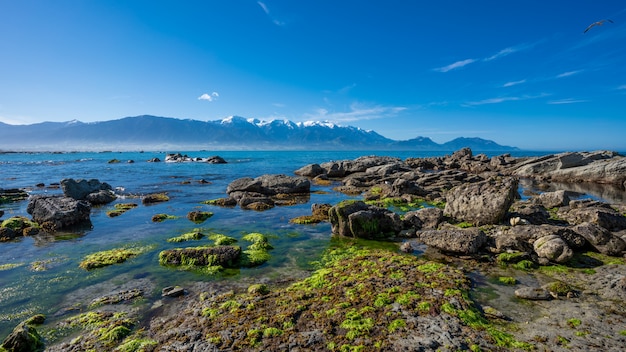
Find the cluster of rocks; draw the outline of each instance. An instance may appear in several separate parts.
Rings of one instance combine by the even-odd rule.
[[[226,191],[229,197],[213,200],[208,203],[223,206],[232,206],[239,205],[242,209],[265,210],[272,208],[277,205],[286,205],[307,202],[309,198],[311,182],[305,177],[296,177],[280,174],[276,175],[265,175],[255,178],[246,177],[235,180],[230,183]]]
[[[0,238],[3,242],[17,237],[37,234],[41,230],[52,232],[74,226],[90,225],[90,214],[92,205],[100,205],[110,203],[117,198],[109,184],[93,179],[85,180],[63,179],[60,184],[64,195],[35,195],[30,198],[26,210],[32,217],[32,221],[22,217],[13,217],[2,222],[3,226],[0,227]]]
[[[333,233],[342,236],[370,238],[413,237],[427,245],[452,254],[463,255],[517,251],[527,253],[538,264],[564,263],[571,259],[575,251],[591,249],[610,256],[622,256],[626,247],[626,207],[590,200],[571,200],[565,191],[546,192],[521,201],[518,191],[520,177],[535,177],[547,182],[551,179],[559,179],[566,171],[572,180],[608,183],[624,183],[626,172],[621,171],[626,164],[625,158],[615,153],[606,152],[561,154],[537,158],[515,158],[505,155],[489,158],[484,155],[473,156],[470,149],[465,148],[445,157],[400,160],[395,158],[370,156],[356,159],[308,165],[296,171],[296,174],[313,178],[334,179],[342,183],[335,189],[350,194],[362,194],[364,199],[371,201],[393,198],[407,202],[422,200],[445,206],[424,208],[406,213],[402,219],[392,211],[361,201],[341,202],[330,209],[329,216]],[[596,172],[600,167],[605,173]]]
[[[213,164],[223,164],[228,163],[222,157],[218,156],[213,156],[205,158],[199,157],[190,157],[186,154],[184,155],[180,153],[171,153],[166,155],[165,162],[170,162],[174,163],[181,162],[203,162]],[[152,162],[156,162],[160,161],[158,158],[149,160]]]

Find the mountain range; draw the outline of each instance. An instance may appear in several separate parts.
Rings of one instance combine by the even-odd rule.
[[[76,150],[87,151],[110,150],[199,150],[203,149],[220,150],[305,150],[405,150],[428,151],[453,151],[467,146],[478,151],[513,151],[519,148],[500,145],[492,141],[479,138],[458,138],[442,144],[438,144],[427,137],[419,137],[408,140],[398,141],[387,138],[373,131],[367,131],[353,126],[340,126],[326,121],[304,122],[294,122],[287,120],[264,121],[233,116],[221,120],[205,121],[172,118],[144,115],[108,121],[85,123],[76,120],[65,122],[46,122],[28,125],[11,125],[0,122],[0,151],[63,151]]]

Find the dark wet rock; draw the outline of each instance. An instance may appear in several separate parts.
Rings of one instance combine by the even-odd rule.
[[[538,257],[547,259],[552,262],[559,263],[564,263],[570,260],[574,254],[572,250],[560,236],[556,235],[549,235],[537,239],[533,244],[534,250]]]
[[[32,215],[34,221],[46,229],[52,231],[83,223],[90,221],[90,214],[91,206],[87,201],[77,200],[69,197],[51,196],[40,196],[38,195],[31,198],[27,208],[27,212]]]
[[[0,227],[0,242],[4,242],[9,241],[22,235],[20,234],[22,233],[14,231],[13,229],[4,227]]]
[[[586,239],[589,244],[600,253],[612,256],[619,256],[626,248],[626,242],[621,238],[613,234],[606,229],[596,224],[588,223],[583,223],[573,227],[572,230]]]
[[[76,180],[71,178],[61,180],[61,187],[65,196],[78,200],[86,200],[93,204],[104,204],[109,203],[116,199],[111,186],[107,183],[94,179],[87,180],[81,179]]]
[[[152,194],[148,194],[142,198],[142,202],[144,205],[148,205],[158,203],[165,202],[169,201],[169,197],[164,193],[156,193]]]
[[[489,224],[497,224],[504,218],[510,206],[518,196],[517,192],[518,180],[510,177],[492,178],[488,180],[474,183],[464,184],[455,187],[446,193],[446,205],[444,210],[444,214],[458,220],[469,222],[477,226]]]
[[[407,253],[411,253],[415,250],[410,242],[405,242],[401,244],[400,249],[402,252]]]
[[[140,298],[144,296],[144,290],[136,288],[135,289],[131,289],[113,293],[108,295],[102,296],[98,298],[93,300],[90,305],[91,306],[110,304],[115,304],[127,302],[136,299]]]
[[[226,160],[219,156],[211,156],[206,159],[205,162],[212,164],[226,164],[227,162]]]
[[[261,210],[266,210],[274,207],[275,203],[271,197],[259,193],[253,192],[235,192],[230,195],[235,199],[236,199],[239,205],[242,209]]]
[[[22,322],[14,328],[14,330],[6,337],[1,346],[4,349],[8,351],[23,352],[33,352],[42,351],[44,347],[43,341],[36,328],[26,322]]]
[[[404,217],[404,221],[405,227],[419,229],[437,229],[440,224],[444,221],[443,210],[435,207],[425,208],[414,211],[407,212]]]
[[[515,290],[515,296],[521,299],[532,300],[549,300],[553,297],[548,290],[544,288],[540,287],[523,287]]]
[[[161,162],[161,160],[157,157],[153,158],[152,158],[147,161],[148,162]]]
[[[329,218],[332,228],[332,233],[340,236],[373,239],[387,238],[398,234],[402,229],[402,223],[399,216],[395,213],[385,209],[369,205],[361,201],[345,201],[332,207],[329,211]]]
[[[164,297],[168,297],[173,298],[182,296],[185,294],[185,290],[183,287],[177,286],[169,286],[162,289],[162,296]]]
[[[459,229],[447,228],[449,229],[437,230],[417,231],[416,235],[418,240],[429,246],[431,246],[445,252],[449,252],[464,255],[477,254],[487,241],[487,237],[484,232],[477,228],[463,229]]]
[[[219,266],[231,268],[236,267],[236,262],[239,258],[241,254],[241,248],[236,246],[217,246],[215,247],[205,247],[183,248],[167,250],[162,251],[159,255],[159,260],[161,264],[170,265],[181,265],[187,262],[191,259],[196,266]]]
[[[0,204],[6,202],[14,202],[28,199],[28,194],[26,191],[19,189],[4,189],[0,188]]]
[[[201,223],[205,221],[214,215],[212,212],[200,211],[191,211],[187,214],[187,218],[191,221],[197,223]]]

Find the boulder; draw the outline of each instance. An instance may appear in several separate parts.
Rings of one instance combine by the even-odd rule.
[[[206,164],[207,163],[214,164],[225,164],[227,163],[226,160],[219,156],[212,156],[205,159]]]
[[[99,180],[95,179],[86,180],[82,179],[75,180],[70,178],[61,180],[61,187],[65,196],[78,200],[88,200],[90,199],[94,201],[92,204],[106,204],[116,199],[112,188],[108,183],[100,182]]]
[[[573,227],[572,230],[586,239],[589,244],[600,253],[612,256],[619,256],[626,248],[626,242],[621,238],[613,234],[606,229],[596,224],[588,223],[583,223]]]
[[[22,322],[14,328],[14,329],[5,339],[0,347],[8,351],[33,352],[42,351],[44,347],[44,344],[41,337],[35,328],[25,322]]]
[[[559,216],[570,223],[575,225],[584,223],[586,222],[596,224],[610,231],[620,231],[626,229],[626,217],[619,212],[607,206],[600,204],[594,206],[593,203],[588,203],[593,206],[583,207],[578,207],[577,203],[571,202],[569,211],[559,212]]]
[[[404,217],[404,221],[405,227],[409,228],[422,229],[436,229],[444,221],[443,210],[438,208],[432,207],[430,208],[425,208],[414,211],[407,212]]]
[[[315,177],[320,175],[325,174],[325,170],[318,164],[309,164],[299,169],[294,172],[296,175],[314,178]]]
[[[512,203],[518,195],[517,190],[518,180],[511,177],[493,177],[488,180],[456,186],[446,193],[446,205],[444,211],[444,215],[479,226],[489,224],[496,224],[502,221]]]
[[[44,228],[48,230],[55,230],[90,221],[90,214],[91,206],[87,201],[77,200],[69,197],[55,196],[48,196],[38,195],[32,197],[27,207],[27,212],[32,215],[33,220],[39,224]]]
[[[551,208],[565,206],[569,204],[570,200],[569,196],[567,194],[563,189],[558,191],[550,192],[545,192],[541,194],[537,197],[537,201],[541,204],[546,208],[550,209]]]
[[[22,235],[22,233],[21,232],[17,232],[10,228],[6,227],[0,227],[0,242],[10,241],[11,240]]]
[[[570,229],[565,227],[550,225],[525,225],[511,227],[500,232],[496,235],[495,241],[496,247],[499,252],[503,252],[509,250],[513,250],[531,253],[534,249],[533,246],[536,240],[543,237],[555,235],[564,240],[570,248],[576,249],[581,248],[586,244],[586,240],[581,236]]]
[[[160,251],[159,258],[159,263],[167,265],[184,265],[191,262],[196,266],[220,266],[228,268],[233,268],[238,267],[237,262],[241,254],[241,248],[237,246],[229,246],[224,245],[213,247],[204,247],[182,248]]]
[[[487,243],[487,237],[484,232],[477,228],[460,229],[453,229],[449,228],[442,230],[436,230],[418,231],[416,234],[418,239],[425,244],[438,249],[442,251],[465,255],[477,254],[481,248]]]
[[[253,192],[265,195],[272,196],[279,194],[295,194],[310,193],[310,181],[304,177],[295,177],[279,174],[281,175],[264,175],[253,179],[248,177],[235,180],[228,185],[227,192],[230,195],[235,192]]]
[[[522,219],[531,224],[536,225],[544,224],[549,223],[550,215],[543,205],[535,204],[529,201],[520,201],[514,203],[509,210],[509,215],[513,218],[518,217]]]
[[[535,251],[539,258],[545,258],[553,262],[560,263],[564,263],[571,259],[574,253],[564,240],[557,235],[549,235],[540,238],[535,241],[533,245]]]
[[[330,208],[329,213],[329,219],[331,223],[332,233],[339,236],[360,238],[375,239],[390,237],[399,233],[402,229],[402,222],[397,214],[388,210],[367,204],[361,201],[344,201]]]

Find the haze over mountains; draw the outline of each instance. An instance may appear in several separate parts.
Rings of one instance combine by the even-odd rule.
[[[12,125],[0,123],[0,151],[68,151],[72,150],[89,151],[112,150],[200,150],[204,149],[219,150],[343,150],[405,150],[428,151],[453,151],[465,147],[480,151],[513,151],[519,148],[500,145],[492,141],[479,138],[458,138],[440,145],[426,136],[403,141],[398,141],[387,138],[375,132],[349,126],[341,126],[326,122],[294,122],[287,120],[264,121],[233,116],[221,120],[207,121],[170,118],[144,115],[100,122],[84,123],[76,120],[67,122],[46,122],[28,125]]]

